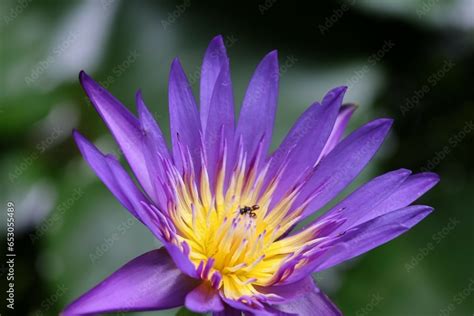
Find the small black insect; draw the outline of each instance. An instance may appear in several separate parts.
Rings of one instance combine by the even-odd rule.
[[[252,207],[246,206],[240,208],[240,215],[249,214],[249,216],[253,218],[256,217],[257,214],[254,212],[260,208],[259,205],[253,205]]]

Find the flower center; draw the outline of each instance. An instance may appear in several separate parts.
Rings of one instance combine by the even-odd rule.
[[[293,257],[307,244],[312,242],[313,234],[309,232],[279,239],[287,231],[296,224],[304,207],[290,209],[298,193],[297,189],[292,190],[277,201],[272,201],[273,194],[278,184],[278,175],[273,179],[266,179],[268,165],[257,170],[256,163],[248,166],[244,157],[241,155],[226,184],[225,163],[217,170],[214,188],[211,187],[207,170],[203,167],[198,178],[192,172],[174,173],[174,201],[169,208],[170,217],[176,230],[174,242],[177,246],[185,242],[189,247],[189,258],[203,278],[211,281],[212,275],[216,272],[220,274],[219,283],[214,285],[227,297],[234,299],[258,294],[257,286],[268,286],[286,259]]]

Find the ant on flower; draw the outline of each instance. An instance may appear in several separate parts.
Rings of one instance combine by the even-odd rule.
[[[251,207],[245,206],[242,208],[240,208],[240,213],[241,215],[248,214],[251,218],[255,218],[257,214],[254,212],[260,208],[259,205],[254,205]]]

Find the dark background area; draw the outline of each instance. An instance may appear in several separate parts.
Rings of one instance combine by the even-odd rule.
[[[360,105],[350,124],[350,130],[369,120],[379,117],[395,118],[393,130],[376,158],[351,188],[378,174],[405,166],[415,172],[431,170],[441,175],[441,183],[418,202],[434,206],[436,211],[407,234],[355,260],[314,277],[346,315],[471,315],[474,311],[474,231],[473,126],[474,116],[474,2],[468,0],[330,1],[306,4],[278,0],[237,3],[218,1],[120,1],[116,0],[64,1],[2,0],[0,10],[0,88],[0,200],[2,204],[2,239],[6,234],[7,201],[15,202],[16,232],[15,311],[7,310],[4,298],[6,285],[2,287],[2,315],[56,315],[68,303],[132,258],[158,245],[150,234],[132,219],[86,166],[72,140],[71,131],[76,127],[105,151],[118,152],[111,137],[81,90],[76,76],[83,68],[133,110],[135,91],[141,87],[145,99],[164,131],[168,134],[167,79],[171,59],[179,55],[198,96],[200,64],[208,42],[217,34],[223,34],[227,44],[237,104],[241,101],[245,88],[258,61],[270,50],[278,49],[281,68],[280,97],[273,145],[277,146],[300,113],[333,86],[349,84],[346,101]],[[7,271],[3,258],[0,273],[4,285]],[[175,315],[177,310],[155,313],[161,315]]]

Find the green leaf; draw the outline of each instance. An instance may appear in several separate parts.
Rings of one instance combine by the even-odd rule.
[[[205,314],[196,313],[189,310],[184,307],[182,307],[176,314],[176,316],[198,316],[203,315]]]

